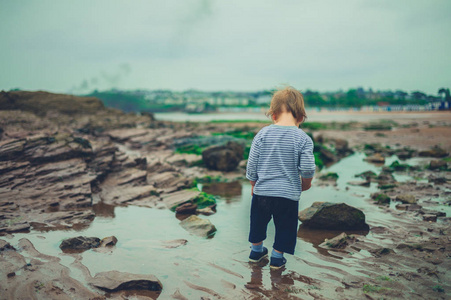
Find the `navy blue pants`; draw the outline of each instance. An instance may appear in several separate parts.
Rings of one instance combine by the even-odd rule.
[[[298,201],[294,201],[286,198],[278,197],[273,197],[259,196],[254,194],[252,200],[250,219],[250,225],[249,242],[254,243],[258,243],[266,239],[267,226],[272,217],[274,218],[275,230],[275,240],[273,246],[274,249],[285,253],[294,254],[295,247],[297,239],[298,215],[298,209],[299,205]]]

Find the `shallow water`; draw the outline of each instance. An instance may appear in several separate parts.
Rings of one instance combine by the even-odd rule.
[[[253,266],[247,263],[250,245],[247,241],[251,195],[251,186],[246,182],[201,187],[218,196],[217,214],[207,217],[216,227],[218,232],[211,238],[201,238],[190,234],[179,225],[179,221],[171,211],[132,206],[126,207],[116,207],[99,203],[94,209],[97,216],[90,226],[82,230],[40,232],[35,230],[27,234],[16,234],[9,242],[15,246],[20,238],[28,238],[40,252],[62,258],[61,263],[70,268],[74,278],[84,282],[83,272],[72,264],[77,256],[62,253],[58,246],[63,239],[76,236],[95,236],[101,238],[113,235],[117,237],[118,242],[111,252],[103,253],[91,250],[80,254],[83,263],[93,276],[99,272],[114,270],[139,274],[153,274],[163,283],[163,289],[160,299],[168,299],[177,290],[188,299],[217,294],[222,295],[245,294],[249,293],[264,295],[266,290],[274,290],[275,283],[290,284],[291,289],[311,289],[325,281],[340,287],[343,274],[362,275],[365,271],[353,266],[354,259],[371,256],[368,252],[357,249],[355,253],[347,257],[337,256],[317,246],[326,239],[333,237],[342,232],[308,230],[300,228],[298,232],[298,242],[294,256],[287,255],[288,261],[287,268],[283,273],[270,271],[268,264],[261,266]],[[370,226],[389,226],[395,221],[394,217],[367,201],[371,192],[377,191],[375,183],[368,187],[349,186],[346,182],[360,180],[353,175],[369,170],[380,173],[381,167],[363,161],[365,154],[357,153],[324,170],[321,173],[338,172],[337,186],[314,186],[301,196],[300,209],[308,208],[314,201],[343,202],[363,210]],[[162,241],[186,239],[188,243],[177,248],[166,249]],[[271,221],[268,230],[268,238],[265,242],[266,247],[271,248],[274,235],[274,227]],[[372,233],[362,233],[371,238]]]
[[[353,111],[320,112],[313,110],[307,110],[308,118],[308,122],[330,122],[334,121],[339,122],[349,122],[353,121],[358,122],[363,122],[385,120],[393,120],[395,117],[397,120],[404,119],[429,120],[434,113],[426,112],[418,112],[400,113],[396,112],[366,113],[361,113]],[[225,120],[229,121],[234,120],[245,120],[266,121],[270,122],[269,118],[265,116],[265,108],[260,112],[244,112],[222,113],[213,113],[191,114],[179,112],[155,113],[155,119],[163,121],[184,122],[188,121],[193,122],[208,122],[216,120]]]

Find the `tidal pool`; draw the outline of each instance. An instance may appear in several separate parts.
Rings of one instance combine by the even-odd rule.
[[[206,185],[200,187],[217,196],[217,213],[207,217],[217,228],[217,232],[210,238],[201,238],[190,234],[181,227],[173,212],[165,209],[153,209],[133,206],[117,207],[100,203],[95,206],[96,217],[89,227],[78,231],[73,230],[41,232],[33,229],[30,233],[18,233],[8,240],[12,245],[17,245],[19,239],[28,238],[39,252],[60,257],[62,264],[70,268],[73,277],[86,283],[83,271],[74,261],[81,256],[81,263],[88,268],[92,276],[99,272],[114,270],[139,274],[153,274],[163,283],[163,289],[159,299],[169,299],[177,291],[189,299],[198,299],[202,296],[250,297],[267,295],[268,290],[274,292],[281,284],[289,286],[291,291],[314,289],[318,283],[328,283],[335,286],[341,286],[340,278],[345,274],[360,275],[365,271],[353,264],[354,259],[370,256],[369,252],[359,249],[350,257],[337,256],[317,246],[327,238],[334,237],[342,232],[306,230],[300,226],[295,256],[287,255],[288,262],[286,270],[278,272],[270,271],[268,263],[255,266],[248,263],[247,258],[249,253],[248,232],[251,197],[251,186],[247,181]],[[325,169],[320,173],[335,172],[339,175],[336,186],[320,186],[314,181],[313,187],[301,195],[300,206],[301,210],[310,206],[314,201],[343,202],[363,210],[370,226],[390,226],[397,219],[368,201],[369,195],[377,190],[375,183],[369,187],[349,186],[347,182],[359,180],[353,175],[369,170],[380,173],[381,167],[363,161],[364,154],[356,153]],[[100,237],[117,236],[118,244],[108,252],[87,251],[77,255],[65,254],[58,248],[63,239],[80,235]],[[187,244],[175,248],[166,248],[163,242],[176,239],[187,239]],[[268,236],[264,246],[271,248],[274,237],[274,226],[271,220],[268,229]],[[324,290],[322,295],[333,297],[333,288],[328,295]],[[367,237],[371,238],[372,233],[363,232]],[[280,291],[281,296],[288,291]],[[405,175],[404,179],[412,179]]]

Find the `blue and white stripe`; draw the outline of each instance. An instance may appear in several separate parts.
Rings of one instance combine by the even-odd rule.
[[[313,178],[316,169],[313,151],[313,140],[302,130],[295,126],[290,126],[270,125],[260,130],[253,140],[247,164],[247,168],[246,177],[251,181],[256,181],[254,188],[254,193],[261,196],[270,196],[287,198],[295,201],[299,201],[302,189],[300,177],[307,178]]]

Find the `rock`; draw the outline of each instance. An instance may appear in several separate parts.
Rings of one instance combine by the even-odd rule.
[[[335,150],[340,153],[350,152],[352,153],[353,151],[349,148],[349,144],[347,140],[336,138],[338,139],[334,139],[335,146]]]
[[[419,211],[422,207],[422,206],[415,204],[398,204],[394,207],[399,210],[412,211]]]
[[[397,187],[397,184],[395,183],[385,183],[381,184],[381,182],[378,186],[379,189],[384,190],[389,190],[393,189]]]
[[[366,171],[355,175],[355,177],[359,177],[365,179],[367,180],[365,181],[371,181],[369,180],[373,179],[377,177],[377,174],[372,171]]]
[[[14,223],[10,225],[6,225],[4,228],[1,224],[0,230],[0,234],[2,232],[10,233],[23,232],[28,232],[31,226],[30,225],[28,222],[20,222],[18,223]]]
[[[434,215],[438,217],[446,217],[446,212],[440,211],[435,211],[427,209],[422,209],[418,212],[421,214],[426,215]]]
[[[413,152],[409,151],[403,151],[396,153],[396,154],[400,160],[405,160],[411,158],[412,158],[413,154]]]
[[[369,250],[370,253],[376,257],[380,257],[384,255],[393,254],[395,253],[395,251],[389,248],[376,248],[378,249],[373,249]]]
[[[188,241],[185,239],[175,239],[177,240],[162,241],[162,245],[163,244],[165,248],[176,248],[187,244]]]
[[[319,245],[319,247],[326,248],[344,249],[345,248],[351,243],[353,243],[356,239],[357,238],[353,235],[348,236],[347,234],[343,232],[339,235],[333,238],[328,240],[326,239],[323,243]]]
[[[214,225],[207,219],[202,219],[195,215],[191,215],[191,216],[187,218],[180,222],[180,224],[183,228],[189,232],[199,236],[203,236],[205,237],[210,235],[217,231]]]
[[[445,157],[449,154],[446,150],[443,149],[438,146],[436,146],[432,148],[432,149],[419,152],[419,156],[424,157],[434,157],[438,158]]]
[[[302,225],[313,229],[347,230],[369,230],[369,226],[365,222],[365,214],[360,210],[343,203],[314,202],[311,207],[299,212],[299,219],[302,223]]]
[[[63,241],[59,246],[61,250],[80,250],[84,251],[92,248],[96,248],[100,246],[100,239],[96,237],[89,237],[80,236],[72,238],[71,238],[64,240]]]
[[[202,152],[202,158],[204,162],[208,169],[223,171],[233,171],[238,165],[243,158],[244,150],[244,146],[236,142],[230,141],[226,145],[220,146],[213,146],[206,149]]]
[[[428,182],[435,183],[433,184],[439,185],[447,183],[448,179],[444,177],[438,177],[434,176],[431,174],[432,175],[428,177]]]
[[[319,153],[320,151],[320,156],[321,160],[325,163],[328,163],[333,162],[338,160],[335,154],[330,150],[324,147],[321,147]]]
[[[124,272],[114,271],[105,272],[97,273],[91,281],[90,284],[100,289],[111,293],[123,290],[140,290],[157,291],[161,291],[163,287],[161,283],[154,275],[142,274],[133,274]]]
[[[346,184],[348,184],[353,186],[357,186],[368,187],[371,185],[371,181],[351,181]]]
[[[12,250],[16,250],[13,246],[9,245],[11,244],[1,239],[0,240],[0,253],[1,251]]]
[[[197,209],[196,213],[208,216],[214,214],[215,214],[215,212],[212,207],[204,207],[206,208],[198,209]]]
[[[399,201],[405,204],[415,204],[417,203],[417,199],[413,195],[409,194],[401,194],[396,196],[395,201]]]
[[[329,172],[326,174],[324,174],[319,177],[320,180],[329,181],[337,181],[338,177],[339,177],[337,173],[333,172]]]
[[[447,166],[447,162],[440,160],[433,160],[430,162],[429,169],[432,170],[446,170],[448,165]]]
[[[381,164],[385,163],[385,158],[379,153],[375,153],[375,154],[364,159],[364,160],[368,162]]]
[[[181,191],[180,191],[165,195],[162,196],[164,202],[167,208],[172,209],[174,209],[181,204],[189,201],[192,200],[200,195],[202,193],[199,191],[187,190],[183,190]]]
[[[102,239],[100,243],[100,247],[111,247],[115,245],[116,245],[117,241],[118,241],[116,237],[114,236],[109,236],[111,237],[106,237]]]
[[[437,220],[437,215],[431,214],[427,214],[423,215],[423,221],[434,222],[438,221]]]
[[[196,205],[198,204],[190,203],[186,203],[181,205],[177,207],[176,206],[175,212],[179,214],[195,214],[198,206]]]
[[[390,204],[391,198],[385,194],[381,193],[375,193],[371,195],[371,198],[378,204]]]

